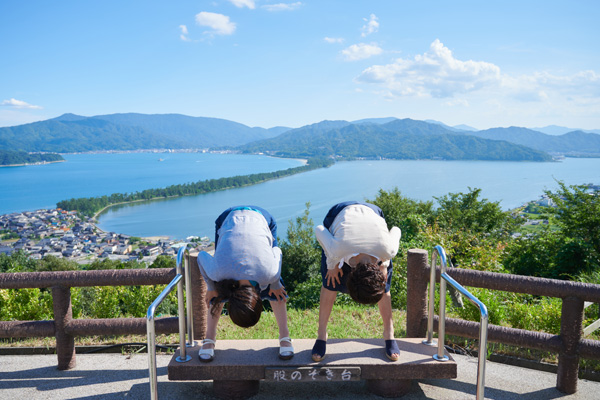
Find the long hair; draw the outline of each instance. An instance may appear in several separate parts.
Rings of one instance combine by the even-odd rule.
[[[380,269],[378,265],[371,263],[359,263],[356,267],[352,268],[348,276],[346,283],[348,292],[352,299],[361,304],[374,304],[378,303],[385,293],[386,281],[386,277]]]
[[[231,319],[236,325],[246,328],[253,326],[259,321],[263,308],[262,301],[258,292],[253,286],[241,286],[237,280],[228,279],[222,281],[216,282],[216,286],[217,296],[211,308],[211,315],[215,316],[218,312],[219,308],[219,304],[223,301],[228,301],[227,309]]]

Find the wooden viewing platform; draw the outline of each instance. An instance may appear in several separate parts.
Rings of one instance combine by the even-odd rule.
[[[168,380],[191,381],[212,380],[214,393],[218,397],[225,399],[239,399],[251,397],[258,392],[261,380],[276,381],[282,384],[321,381],[366,380],[370,392],[385,397],[398,397],[407,393],[411,387],[411,381],[417,379],[453,379],[457,377],[457,365],[450,355],[448,361],[435,361],[432,356],[437,353],[437,347],[422,344],[422,338],[396,339],[401,352],[399,361],[391,362],[385,355],[383,339],[328,339],[326,357],[320,362],[315,362],[310,358],[315,339],[294,339],[295,356],[291,360],[285,361],[278,358],[278,343],[277,339],[265,340],[225,340],[217,341],[214,360],[208,363],[200,362],[198,358],[199,345],[186,350],[193,359],[184,363],[176,362],[180,350],[175,353],[168,366]]]

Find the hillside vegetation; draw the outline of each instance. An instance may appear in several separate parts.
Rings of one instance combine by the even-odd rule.
[[[360,158],[527,161],[548,161],[552,158],[547,154],[591,157],[600,156],[600,134],[573,131],[560,135],[548,135],[538,131],[520,127],[496,128],[479,131],[469,128],[461,129],[433,121],[389,118],[374,118],[355,121],[324,121],[294,129],[283,127],[265,128],[251,127],[235,122],[217,118],[193,117],[177,114],[146,114],[127,113],[85,117],[67,113],[57,118],[18,126],[0,128],[0,150],[35,152],[52,152],[127,151],[164,148],[175,149],[225,149],[249,153],[264,153],[284,157],[331,157],[347,159]]]
[[[54,119],[11,127],[0,128],[0,149],[9,150],[58,152],[63,153],[111,150],[131,150],[165,148],[177,149],[204,148],[219,146],[236,146],[255,140],[274,136],[288,128],[274,128],[270,130],[259,128],[251,128],[235,122],[213,118],[191,117],[177,114],[155,115],[133,114],[118,114],[90,117],[77,116],[71,113]]]
[[[52,153],[48,154],[32,154],[22,151],[14,151],[0,150],[0,165],[4,166],[42,163],[64,161],[64,159],[61,155]]]
[[[544,152],[504,141],[484,139],[451,131],[437,124],[405,119],[382,124],[363,123],[359,124],[351,124],[344,121],[328,121],[288,131],[274,138],[254,142],[238,147],[240,151],[248,153],[265,153],[285,157],[296,157],[333,156],[346,159],[361,158],[464,160],[523,161],[549,161],[553,158]]]

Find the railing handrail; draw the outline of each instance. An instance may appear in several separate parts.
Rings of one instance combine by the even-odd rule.
[[[45,288],[50,288],[54,286],[75,287],[123,286],[151,285],[164,284],[170,280],[174,270],[173,268],[147,268],[145,269],[126,269],[59,271],[25,272],[7,273],[0,273],[0,289]]]
[[[583,329],[583,337],[586,337],[590,335],[595,331],[599,329],[600,329],[600,319],[597,319],[589,325]],[[595,303],[589,302],[584,302],[584,309],[586,309],[594,304]]]
[[[181,280],[183,275],[177,274],[175,277],[159,295],[151,305],[148,310],[147,315],[147,329],[148,345],[149,375],[151,399],[156,400],[158,391],[157,384],[156,352],[155,341],[155,331],[154,316],[156,309],[164,300],[167,296]]]
[[[176,271],[176,276],[151,304],[147,312],[147,326],[149,370],[150,396],[152,400],[158,400],[158,387],[156,357],[155,319],[154,315],[157,307],[163,302],[166,297],[177,285],[178,301],[179,335],[180,335],[180,356],[175,359],[179,362],[187,362],[191,360],[191,356],[186,354],[186,314],[189,339],[189,346],[193,346],[193,332],[191,298],[191,273],[188,264],[188,256],[189,254],[188,245],[187,243],[179,248],[177,256]],[[187,294],[186,299],[188,304],[184,304],[183,284],[182,279],[184,277]],[[182,269],[182,261],[185,265]]]
[[[446,281],[462,294],[469,299],[470,302],[477,306],[480,312],[479,347],[477,383],[477,389],[476,396],[477,400],[483,400],[485,388],[485,366],[487,351],[487,334],[489,315],[486,306],[455,280],[446,273],[447,263],[446,251],[439,245],[434,248],[432,257],[430,274],[428,324],[427,339],[422,342],[428,345],[434,345],[433,336],[433,326],[434,312],[437,257],[441,258],[440,300],[439,313],[437,354],[432,357],[439,361],[445,361],[449,358],[444,354],[445,330],[445,325]]]

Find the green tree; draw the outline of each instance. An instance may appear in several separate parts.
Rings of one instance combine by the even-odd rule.
[[[560,235],[556,232],[547,227],[542,230],[524,237],[520,237],[508,243],[506,248],[502,257],[502,262],[505,268],[509,271],[516,274],[521,275],[541,277],[556,277],[555,270],[556,270],[555,257],[561,245]]]
[[[423,231],[427,225],[433,223],[435,214],[433,208],[433,201],[428,201],[424,202],[411,199],[403,196],[397,187],[388,192],[380,189],[376,198],[369,202],[378,206],[382,210],[389,229],[394,226],[400,227],[402,233],[402,242],[407,242],[411,243],[416,241],[418,243]]]
[[[567,186],[562,182],[558,182],[559,188],[556,192],[546,191],[547,196],[554,202],[553,206],[544,207],[543,211],[551,216],[551,227],[524,238],[517,239],[507,247],[503,261],[506,267],[514,273],[560,279],[576,279],[579,275],[592,273],[600,267],[600,196],[598,192],[590,192],[586,185],[577,185]]]
[[[480,270],[487,270],[501,272],[503,268],[500,261],[503,250],[511,235],[522,223],[523,219],[512,213],[501,209],[498,202],[491,202],[486,199],[479,199],[481,189],[469,189],[469,193],[453,193],[437,198],[439,206],[436,211],[436,223],[428,227],[427,234],[431,246],[438,244],[443,246],[447,252],[453,265]]]
[[[320,278],[320,267],[321,249],[314,235],[313,222],[309,217],[310,203],[306,203],[306,208],[303,214],[288,224],[287,236],[286,240],[278,239],[283,255],[282,268],[282,276],[288,293],[293,292],[299,284],[308,280],[312,277],[316,276]]]
[[[477,234],[483,234],[487,236],[493,236],[499,239],[508,237],[522,223],[522,219],[515,214],[508,212],[502,211],[499,202],[491,202],[486,199],[480,199],[481,189],[475,188],[476,189],[469,188],[469,193],[452,193],[439,197],[435,197],[440,207],[436,211],[437,222],[441,228],[454,232],[461,230]]]
[[[80,266],[74,261],[63,258],[59,258],[54,256],[47,256],[42,259],[39,262],[36,270],[41,272],[42,271],[65,271],[78,270]]]
[[[593,252],[597,255],[600,254],[600,192],[589,192],[587,185],[577,185],[567,186],[562,182],[558,182],[559,186],[559,190],[555,193],[549,191],[545,191],[549,198],[553,200],[555,207],[546,207],[546,211],[553,215],[553,222],[557,225],[564,236],[571,238],[579,243],[584,250]]]
[[[4,254],[5,253],[0,254],[0,272],[32,272],[37,270],[37,261],[32,259],[28,257],[26,253],[22,251],[17,251],[10,255]]]
[[[176,261],[174,257],[171,257],[163,255],[158,255],[155,260],[149,267],[150,268],[175,268],[176,266]]]

